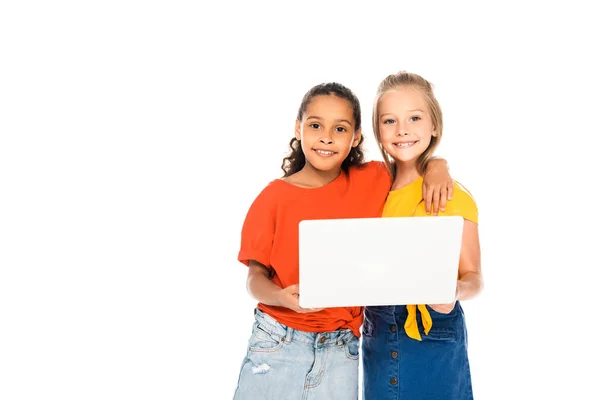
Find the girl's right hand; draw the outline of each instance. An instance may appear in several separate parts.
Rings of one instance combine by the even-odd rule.
[[[323,308],[303,308],[299,306],[299,285],[295,284],[287,287],[281,290],[279,297],[279,301],[282,306],[293,310],[299,313],[308,313],[317,312],[323,310]]]
[[[453,310],[455,306],[456,302],[452,302],[454,303],[444,304],[429,304],[429,307],[435,311],[442,314],[448,314],[453,311]]]

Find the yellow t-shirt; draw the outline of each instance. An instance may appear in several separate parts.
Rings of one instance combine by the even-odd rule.
[[[382,215],[384,217],[426,216],[422,194],[422,188],[423,178],[421,177],[411,183],[399,189],[390,191],[387,198]],[[446,210],[437,214],[444,216],[460,216],[473,222],[478,223],[478,210],[475,202],[470,194],[463,186],[454,181],[454,187],[452,200],[447,202]]]
[[[399,189],[390,191],[387,198],[381,217],[394,217],[427,216],[422,197],[422,188],[423,178],[421,177],[411,183]],[[438,215],[443,216],[461,216],[465,219],[478,224],[478,210],[475,201],[466,189],[461,185],[455,181],[452,200],[448,201],[444,212],[439,212]],[[405,331],[409,337],[417,340],[421,340],[416,318],[416,313],[417,305],[411,305],[407,305],[408,316],[404,324]],[[431,317],[425,305],[418,305],[420,312],[421,310],[422,322],[427,335],[432,325]]]

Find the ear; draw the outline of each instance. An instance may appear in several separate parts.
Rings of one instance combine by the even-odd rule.
[[[357,147],[360,142],[361,136],[362,138],[362,129],[360,129],[354,133],[354,138],[352,143],[352,147],[354,148]]]
[[[438,135],[436,127],[433,123],[432,126],[433,124],[432,129],[432,137],[437,137]]]
[[[295,137],[299,142],[301,139],[301,126],[299,121],[297,120],[296,119],[295,128]]]

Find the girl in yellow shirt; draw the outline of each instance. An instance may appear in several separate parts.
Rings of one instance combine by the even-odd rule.
[[[467,348],[467,334],[463,311],[459,302],[476,296],[482,288],[477,206],[467,190],[455,181],[452,198],[441,215],[456,215],[464,217],[464,225],[455,302],[449,304],[401,305],[366,308],[363,329],[363,381],[364,399],[459,400],[473,398]],[[400,72],[385,78],[379,86],[373,113],[373,128],[386,165],[393,178],[393,183],[383,211],[383,217],[426,216],[421,190],[425,165],[434,153],[441,139],[443,125],[441,108],[433,93],[432,85],[419,75],[406,72]]]

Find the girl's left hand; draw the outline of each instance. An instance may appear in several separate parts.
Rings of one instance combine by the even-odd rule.
[[[426,172],[423,179],[423,184],[422,191],[426,214],[431,214],[433,204],[433,215],[438,215],[439,211],[445,211],[446,201],[452,198],[454,185],[447,166],[447,162],[443,159],[434,159],[429,161]]]

